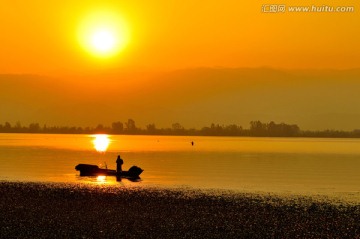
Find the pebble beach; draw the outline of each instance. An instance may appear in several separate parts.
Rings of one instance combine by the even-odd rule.
[[[234,193],[221,191],[213,192],[190,189],[138,188],[120,188],[116,187],[54,183],[37,183],[13,182],[1,181],[0,186],[0,238],[360,238],[360,204],[355,204],[334,202],[302,196],[284,197],[253,193]]]

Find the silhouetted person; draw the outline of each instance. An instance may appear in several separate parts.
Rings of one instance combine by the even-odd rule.
[[[120,156],[119,154],[116,161],[117,167],[117,169],[116,170],[118,175],[121,174],[122,170],[122,167],[123,161],[120,157]]]
[[[194,146],[194,141],[193,142],[192,140],[191,145]]]

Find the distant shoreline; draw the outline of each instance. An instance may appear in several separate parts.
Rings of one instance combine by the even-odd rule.
[[[337,205],[326,202],[317,201],[310,198],[280,198],[273,196],[263,196],[254,194],[214,195],[199,192],[162,189],[128,188],[121,188],[101,186],[93,186],[41,183],[0,182],[0,220],[1,224],[0,233],[1,238],[96,238],[100,237],[111,238],[268,238],[307,238],[311,237],[338,238],[355,238],[360,235],[360,205]]]
[[[344,132],[347,134],[343,135],[333,135],[329,133],[324,132],[323,134],[316,134],[318,133],[310,134],[306,134],[294,136],[269,136],[263,135],[265,136],[243,135],[213,135],[191,134],[149,134],[135,133],[129,134],[121,133],[101,132],[84,132],[80,133],[72,132],[64,133],[52,132],[54,133],[46,132],[0,132],[0,134],[46,134],[50,135],[59,134],[67,135],[74,134],[84,135],[93,134],[98,134],[121,135],[127,135],[150,136],[193,136],[216,137],[239,137],[262,138],[325,138],[342,139],[340,138],[347,139],[359,139],[360,135],[358,135],[358,133],[355,134],[351,132]]]
[[[137,127],[134,120],[130,119],[124,124],[121,122],[113,122],[111,127],[107,127],[100,124],[96,128],[85,127],[51,126],[45,125],[41,127],[38,123],[31,123],[28,127],[22,126],[18,121],[13,127],[9,122],[5,122],[5,124],[0,124],[0,133],[18,133],[61,134],[102,134],[125,135],[153,135],[176,136],[217,136],[250,137],[296,137],[319,138],[360,138],[360,130],[357,129],[352,131],[328,130],[318,131],[302,130],[296,124],[276,123],[272,121],[268,123],[263,123],[260,121],[250,121],[250,129],[245,129],[241,126],[235,124],[227,125],[212,124],[208,127],[204,127],[200,129],[187,129],[178,123],[173,124],[171,128],[158,128],[153,124],[148,124],[145,129]]]

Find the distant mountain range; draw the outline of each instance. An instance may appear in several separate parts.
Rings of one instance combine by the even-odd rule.
[[[196,68],[160,73],[117,70],[63,78],[31,75],[0,75],[0,122],[8,121],[14,123],[19,121],[24,125],[35,122],[51,125],[92,126],[99,124],[109,125],[116,121],[125,121],[132,117],[141,128],[151,122],[162,128],[177,122],[188,128],[198,128],[212,124],[238,124],[248,129],[251,120],[283,122],[297,124],[303,129],[317,130],[330,129],[349,130],[360,129],[360,98],[358,94],[360,87],[360,69],[346,70],[280,70],[264,68]]]

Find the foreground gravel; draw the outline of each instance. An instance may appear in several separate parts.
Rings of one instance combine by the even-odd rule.
[[[0,238],[360,238],[360,205],[354,204],[336,203],[305,197],[283,197],[255,194],[236,194],[216,192],[212,193],[193,190],[159,189],[153,188],[122,188],[103,186],[64,184],[52,184],[9,182],[0,182]]]

